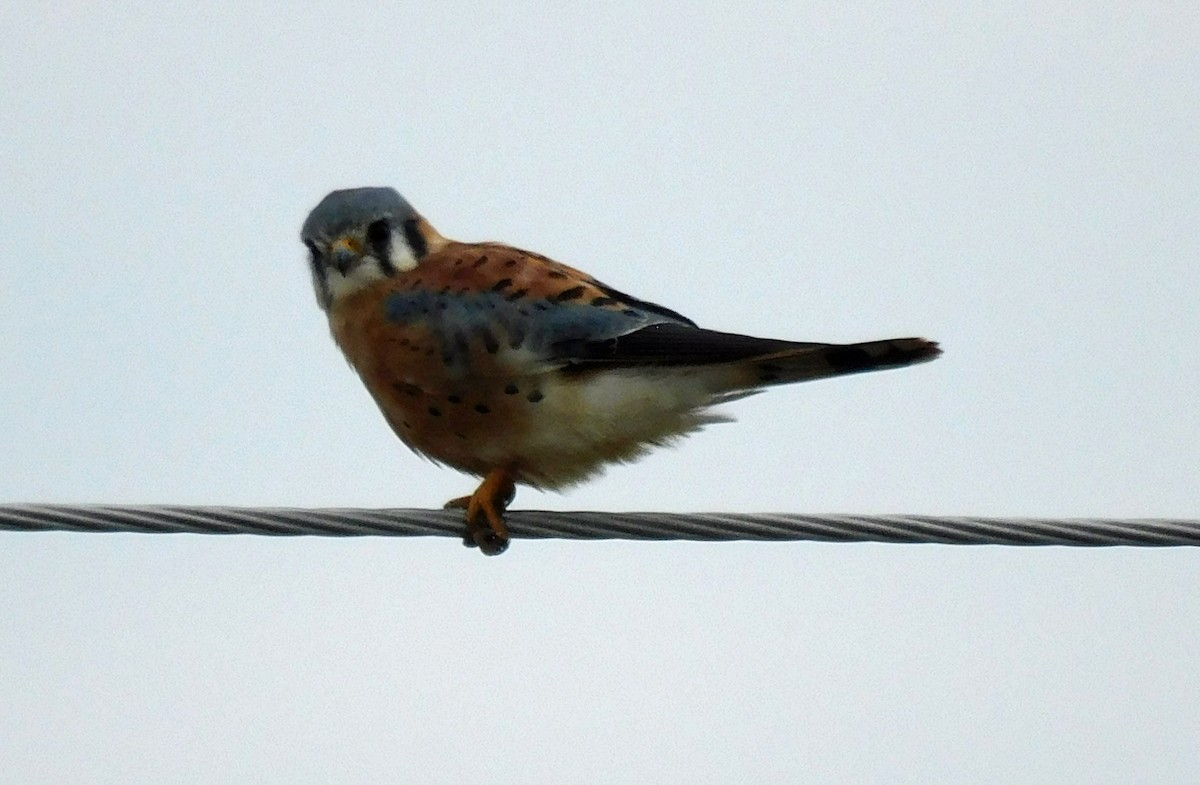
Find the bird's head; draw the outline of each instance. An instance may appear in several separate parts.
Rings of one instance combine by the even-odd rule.
[[[396,190],[384,186],[331,191],[310,213],[302,227],[301,238],[308,250],[313,283],[318,303],[327,311],[340,299],[377,281],[415,268],[424,256],[446,241],[413,208]]]

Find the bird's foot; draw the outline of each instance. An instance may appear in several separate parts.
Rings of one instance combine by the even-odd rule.
[[[503,515],[515,496],[515,484],[509,471],[497,469],[490,472],[479,487],[472,495],[451,500],[444,505],[445,509],[466,509],[467,529],[463,544],[469,547],[478,547],[486,555],[498,555],[508,548],[509,540],[508,530]]]

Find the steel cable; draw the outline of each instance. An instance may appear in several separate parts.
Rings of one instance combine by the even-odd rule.
[[[738,540],[1031,545],[1111,546],[1200,546],[1200,521],[1177,519],[994,518],[969,516],[616,512],[569,512],[514,510],[506,515],[513,539],[539,538],[721,541]],[[196,506],[64,505],[0,504],[0,530],[39,531],[231,534],[287,536],[462,536],[465,528],[462,510],[321,508],[317,509]]]

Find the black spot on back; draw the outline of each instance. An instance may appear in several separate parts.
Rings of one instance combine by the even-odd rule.
[[[477,413],[483,414],[487,414],[491,412],[491,409],[487,406],[483,404],[477,404],[474,408]]]
[[[467,335],[462,331],[456,331],[453,338],[455,351],[461,356],[465,356],[469,351],[469,345]]]
[[[527,400],[532,403],[537,403],[544,399],[544,394],[540,391],[533,391],[526,396]]]
[[[516,384],[510,383],[504,389],[504,393],[510,395],[514,395],[518,393],[519,389]]]
[[[501,291],[513,284],[513,280],[510,278],[505,278],[498,281],[491,287],[491,291],[496,292]]]
[[[586,292],[586,287],[580,285],[565,290],[557,294],[554,299],[559,302],[569,301],[581,297]]]
[[[481,327],[478,331],[479,336],[483,342],[487,352],[491,354],[497,353],[499,348],[499,343],[497,338],[493,332],[486,327]]]
[[[442,415],[442,412],[437,408],[432,406],[428,408],[428,413],[433,416],[437,417]]]

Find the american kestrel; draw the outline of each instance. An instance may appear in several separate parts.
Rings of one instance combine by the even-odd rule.
[[[466,542],[491,555],[504,551],[509,540],[504,515],[519,483],[543,489],[563,489],[601,472],[607,463],[636,460],[653,448],[727,418],[711,407],[776,385],[908,365],[938,357],[937,344],[918,337],[842,345],[766,339],[703,329],[676,311],[631,297],[580,271],[540,255],[496,242],[463,243],[441,236],[396,190],[380,187],[332,191],[312,210],[302,228],[318,303],[327,315],[333,337],[402,442],[423,456],[483,479],[475,493],[447,503],[447,507],[466,507]]]

